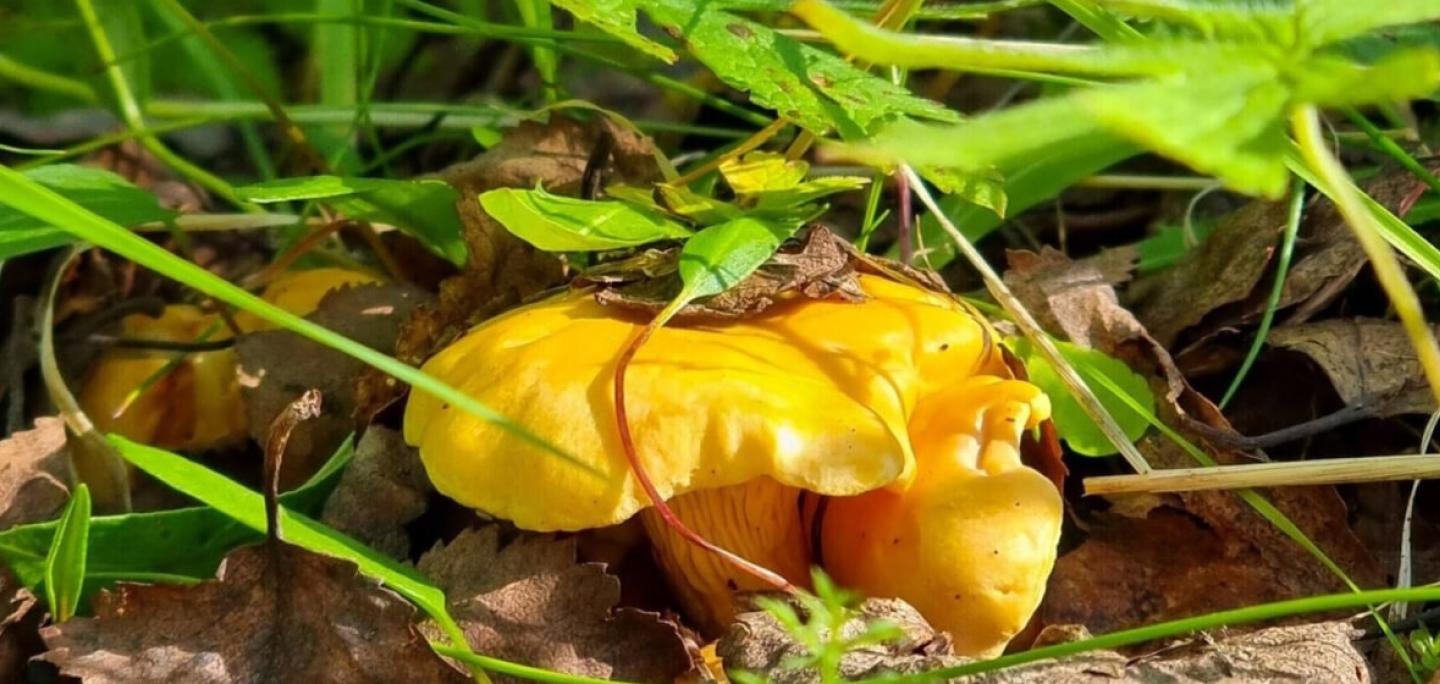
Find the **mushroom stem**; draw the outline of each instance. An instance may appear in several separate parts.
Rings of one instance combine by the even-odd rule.
[[[651,336],[673,316],[678,307],[670,306],[661,312],[632,338],[620,354],[615,371],[614,392],[615,412],[621,447],[637,480],[665,524],[683,539],[722,558],[736,567],[781,591],[795,594],[798,590],[794,585],[777,573],[745,559],[734,553],[713,543],[684,524],[656,489],[638,455],[630,429],[625,398],[625,381],[628,367],[639,350]]]

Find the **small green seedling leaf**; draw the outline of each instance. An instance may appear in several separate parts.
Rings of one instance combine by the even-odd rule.
[[[1054,342],[1062,355],[1091,387],[1096,388],[1096,396],[1107,411],[1115,418],[1127,437],[1133,441],[1143,435],[1149,425],[1146,417],[1130,408],[1130,404],[1113,396],[1106,384],[1093,382],[1092,378],[1098,375],[1109,379],[1113,385],[1122,389],[1133,400],[1152,412],[1156,401],[1145,379],[1120,361],[1095,350],[1058,340]],[[1115,448],[1070,394],[1056,372],[1034,348],[1029,341],[1020,336],[1006,339],[1006,344],[1024,361],[1030,381],[1045,391],[1051,400],[1053,420],[1058,434],[1075,452],[1088,456],[1107,456],[1117,453]]]
[[[75,489],[59,521],[56,533],[45,561],[45,595],[53,621],[57,623],[65,622],[75,615],[84,586],[91,516],[91,499],[87,485],[81,483]]]
[[[709,227],[696,233],[683,247],[677,268],[684,284],[677,300],[692,301],[698,298],[720,294],[736,284],[765,263],[785,239],[791,236],[798,226],[747,216]]]
[[[808,173],[809,164],[802,160],[791,160],[780,154],[765,152],[754,152],[737,159],[729,159],[719,165],[720,174],[736,195],[742,196],[767,191],[791,189],[801,183]]]
[[[114,173],[100,169],[72,164],[53,164],[25,171],[23,175],[88,209],[124,227],[173,219],[175,212],[162,208],[155,196]],[[9,206],[0,205],[0,260],[64,245],[74,241],[74,237],[62,229]]]
[[[685,227],[661,214],[629,202],[585,200],[554,195],[540,188],[529,190],[506,188],[481,193],[479,200],[484,210],[513,234],[540,249],[547,251],[599,251],[637,246],[662,240],[688,238],[692,234]]]
[[[684,186],[673,186],[666,183],[657,186],[665,208],[671,212],[696,222],[701,225],[710,225],[737,218],[745,212],[738,206],[700,194]]]
[[[334,176],[324,176],[280,179],[236,189],[242,199],[263,204],[268,203],[309,200],[320,201],[353,218],[390,224],[414,237],[433,252],[459,266],[464,266],[467,254],[456,204],[460,194],[446,182],[435,180],[399,180]]]

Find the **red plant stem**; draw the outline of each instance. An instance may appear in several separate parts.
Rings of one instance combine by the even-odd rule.
[[[781,591],[796,593],[798,589],[778,573],[765,568],[713,543],[685,525],[667,504],[654,485],[641,462],[632,437],[626,407],[625,383],[628,367],[638,351],[658,328],[664,325],[669,316],[662,313],[638,333],[622,351],[616,366],[614,386],[615,415],[622,449],[637,480],[666,525],[688,542],[717,555],[741,570]]]
[[[912,226],[913,212],[911,195],[907,176],[903,173],[897,173],[895,177],[898,196],[899,213],[898,220],[898,236],[900,260],[905,265],[911,265],[913,258],[914,244]]]

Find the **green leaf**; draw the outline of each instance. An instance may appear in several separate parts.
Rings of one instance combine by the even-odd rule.
[[[1440,84],[1440,52],[1429,47],[1399,50],[1383,56],[1372,64],[1363,64],[1335,56],[1324,55],[1311,57],[1292,71],[1296,100],[1327,107],[1343,107],[1414,99],[1432,95]]]
[[[753,202],[754,208],[759,211],[787,210],[833,194],[861,189],[870,183],[870,178],[854,176],[826,176],[803,182],[792,187],[764,190],[749,194],[747,199]]]
[[[1440,19],[1440,5],[1432,0],[1386,0],[1375,2],[1357,2],[1353,0],[1302,0],[1303,10],[1299,14],[1302,38],[1313,46],[1327,45],[1348,38],[1363,34],[1379,28],[1418,23]]]
[[[809,164],[802,160],[789,160],[782,154],[766,152],[753,152],[740,159],[729,159],[720,164],[719,171],[726,183],[738,195],[745,195],[770,190],[791,188],[803,181],[809,170]]]
[[[91,499],[87,485],[81,483],[75,489],[59,521],[57,532],[45,560],[45,594],[53,622],[60,623],[75,615],[84,585],[91,515]]]
[[[263,536],[208,505],[160,511],[95,517],[91,522],[85,586],[80,606],[97,590],[122,580],[184,582],[199,581],[213,577],[224,555],[242,545],[261,541]],[[58,521],[17,526],[0,533],[0,561],[11,570],[22,585],[35,591],[45,580],[47,551],[57,538]],[[307,514],[318,514],[353,455],[353,441],[348,438],[320,470],[299,488],[280,497],[287,506]]]
[[[715,224],[739,217],[743,213],[741,209],[733,204],[712,198],[694,191],[685,186],[675,186],[667,184],[657,185],[665,209],[677,215],[682,216],[703,225]]]
[[[975,205],[989,209],[1001,218],[1005,217],[1008,203],[1003,175],[993,167],[984,171],[962,172],[953,168],[927,166],[916,169],[924,178],[935,185],[942,193],[960,198]]]
[[[1153,19],[1194,28],[1206,37],[1233,40],[1248,40],[1288,46],[1295,45],[1297,41],[1297,27],[1294,18],[1296,4],[1294,0],[1263,0],[1244,2],[1205,0],[1104,0],[1103,5],[1107,8],[1136,18]]]
[[[155,196],[113,173],[101,169],[69,164],[55,164],[35,168],[25,172],[25,176],[121,226],[132,227],[139,224],[170,220],[176,213],[162,208]],[[73,242],[73,237],[62,229],[7,205],[0,205],[0,260]]]
[[[600,251],[641,245],[661,240],[689,238],[691,233],[681,225],[658,212],[620,201],[586,200],[553,195],[540,188],[532,190],[506,188],[488,191],[480,195],[479,201],[486,212],[506,227],[511,233],[542,250],[551,251]]]
[[[958,114],[875,75],[851,65],[831,53],[787,37],[763,25],[703,3],[686,0],[637,0],[654,22],[673,35],[681,36],[692,54],[728,85],[747,92],[753,101],[818,134],[834,129],[847,138],[859,137],[879,124],[908,116],[945,121],[958,120]]]
[[[279,514],[280,536],[287,542],[313,552],[353,562],[362,573],[378,580],[417,605],[453,637],[461,634],[447,611],[443,592],[411,568],[402,565],[365,546],[360,542],[282,505]],[[109,439],[128,462],[165,484],[216,509],[257,533],[263,533],[266,526],[266,516],[263,496],[185,457],[111,435]],[[461,635],[456,645],[466,643]]]
[[[673,50],[642,35],[636,27],[636,9],[640,3],[635,0],[550,0],[553,4],[570,12],[576,19],[590,24],[619,39],[632,47],[667,63],[674,63],[677,57]]]
[[[1074,398],[1056,372],[1030,342],[1022,337],[1010,337],[1005,342],[1024,362],[1030,381],[1045,391],[1051,400],[1053,421],[1059,435],[1075,452],[1088,456],[1107,456],[1117,453],[1116,449]],[[1145,379],[1123,363],[1100,352],[1056,339],[1056,348],[1096,392],[1096,396],[1104,407],[1116,420],[1128,438],[1133,441],[1143,435],[1149,425],[1145,416],[1132,410],[1129,404],[1113,396],[1107,386],[1091,381],[1092,376],[1103,375],[1132,399],[1152,412],[1156,401]]]
[[[305,200],[321,201],[352,218],[391,224],[413,236],[433,252],[460,266],[464,266],[467,254],[456,204],[459,198],[457,191],[446,182],[435,180],[400,180],[347,177],[325,175],[309,177],[280,179],[236,189],[243,199],[261,204]]]
[[[798,225],[746,216],[700,230],[685,245],[679,258],[678,271],[684,284],[677,300],[689,301],[722,293],[746,277],[769,259],[783,241],[792,235]]]

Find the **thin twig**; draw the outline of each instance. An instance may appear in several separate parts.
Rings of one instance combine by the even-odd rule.
[[[1427,455],[1372,456],[1288,462],[1273,462],[1176,469],[1155,470],[1145,474],[1092,477],[1084,480],[1085,494],[1157,493],[1286,486],[1328,485],[1440,478],[1440,459]]]

